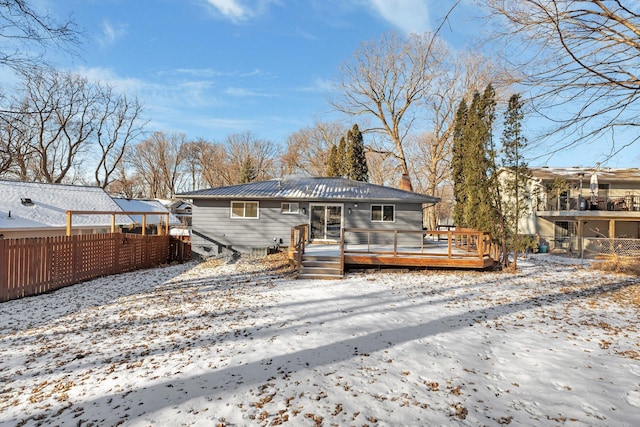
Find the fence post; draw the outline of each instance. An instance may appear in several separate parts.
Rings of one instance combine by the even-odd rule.
[[[71,236],[72,224],[72,213],[71,211],[67,211],[66,214],[66,234],[67,236]]]
[[[6,239],[0,239],[0,302],[8,301],[8,244]]]

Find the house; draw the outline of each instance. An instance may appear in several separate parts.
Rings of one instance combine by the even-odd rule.
[[[170,228],[182,226],[182,224],[179,218],[170,212],[160,201],[153,199],[137,199],[113,198],[117,205],[125,212],[137,213],[128,215],[132,219],[132,223],[127,227],[123,228],[123,231],[140,234],[143,221],[143,215],[138,213],[149,213],[144,219],[146,226],[146,230],[145,234],[163,234],[163,229],[166,225],[167,217],[168,214],[168,224]],[[153,215],[153,213],[158,213],[158,215]]]
[[[171,213],[177,217],[184,226],[189,227],[191,226],[191,205],[180,199],[176,200],[155,199],[164,205]]]
[[[530,215],[520,223],[520,231],[526,234],[537,234],[541,242],[550,249],[578,254],[590,249],[598,238],[617,238],[640,239],[640,169],[634,168],[615,169],[611,168],[562,168],[542,167],[530,169],[532,178],[528,188],[531,195]]]
[[[98,187],[57,184],[24,182],[5,180],[0,180],[0,235],[5,238],[16,238],[62,236],[66,234],[67,218],[67,211],[82,211],[121,212],[122,210],[104,190]],[[111,231],[111,215],[74,215],[72,221],[73,225],[72,230],[73,234],[84,234],[107,233]],[[116,223],[121,225],[130,223],[131,219],[125,215],[116,215]]]
[[[289,244],[291,228],[303,224],[308,224],[311,242],[340,242],[342,228],[356,228],[398,230],[422,230],[423,206],[438,203],[438,198],[409,191],[341,178],[299,177],[284,178],[208,189],[183,193],[178,196],[192,200],[192,250],[203,256],[212,255],[226,248],[250,253],[253,249]]]
[[[158,201],[176,217],[181,222],[180,226],[171,227],[170,231],[170,235],[181,239],[184,241],[190,241],[191,224],[192,220],[191,205],[184,201],[179,199],[175,200],[161,199],[154,199]]]

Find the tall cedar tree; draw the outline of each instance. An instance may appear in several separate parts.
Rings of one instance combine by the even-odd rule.
[[[518,230],[518,221],[528,213],[526,208],[529,196],[526,186],[531,175],[523,156],[523,151],[526,147],[527,140],[522,131],[522,121],[524,117],[522,109],[523,104],[518,93],[510,97],[504,120],[504,126],[502,138],[502,167],[507,172],[503,178],[502,185],[504,199],[510,202],[505,203],[504,216],[505,224],[503,238],[505,247],[507,241],[511,241],[514,254],[512,268],[516,270],[518,253],[521,245]]]
[[[328,160],[326,175],[328,177],[335,177],[340,176],[339,169],[340,169],[337,150],[337,147],[334,143],[331,147]]]
[[[345,162],[347,148],[346,147],[346,142],[345,137],[342,137],[339,142],[337,149],[336,163],[336,167],[338,174],[336,175],[341,177],[345,176],[347,172]]]
[[[242,167],[240,171],[240,175],[239,179],[240,183],[249,183],[255,181],[257,177],[257,172],[256,168],[252,163],[251,159],[246,159],[243,163]]]
[[[492,86],[488,85],[482,95],[476,98],[476,104],[472,103],[470,111],[470,130],[469,134],[471,138],[470,150],[467,161],[472,169],[468,183],[468,195],[471,202],[467,204],[465,216],[471,227],[478,230],[488,231],[493,233],[496,222],[496,214],[493,202],[493,180],[492,168],[495,152],[493,148],[493,141],[492,128],[495,115],[495,93]]]
[[[347,149],[347,143],[344,136],[342,137],[338,145],[332,145],[330,153],[328,162],[326,175],[329,177],[342,177],[347,176],[349,171],[349,167],[346,161]]]
[[[466,196],[464,188],[465,181],[464,154],[464,138],[468,112],[468,107],[466,101],[462,99],[457,110],[454,124],[453,137],[452,159],[451,163],[455,205],[454,206],[454,224],[464,225],[463,212],[463,207],[466,202]]]
[[[454,141],[452,165],[452,176],[454,180],[454,196],[456,203],[454,210],[454,219],[456,226],[475,229],[489,232],[493,236],[499,235],[500,214],[496,207],[495,152],[492,131],[493,122],[495,117],[495,93],[492,86],[488,85],[483,93],[474,93],[472,101],[468,108],[466,102],[462,101],[457,111],[453,137]]]
[[[365,154],[365,150],[362,133],[360,132],[357,124],[355,124],[352,129],[347,134],[346,167],[346,176],[351,179],[357,181],[368,182],[369,178],[368,167]]]

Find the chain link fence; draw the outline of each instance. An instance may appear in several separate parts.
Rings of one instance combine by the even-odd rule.
[[[581,238],[572,236],[572,237],[539,236],[536,240],[537,248],[533,248],[534,251],[541,252],[546,252],[565,255],[575,257],[594,258],[603,256],[640,257],[640,239],[630,238],[610,238],[588,237]]]
[[[591,237],[587,238],[584,238],[584,257],[610,256],[633,257],[640,257],[640,239],[622,238],[596,238]]]

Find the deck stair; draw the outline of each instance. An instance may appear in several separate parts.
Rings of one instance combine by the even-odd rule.
[[[304,254],[302,260],[302,265],[298,275],[298,279],[325,279],[329,280],[336,279],[342,279],[344,275],[341,260],[339,256],[316,255],[308,254]]]

